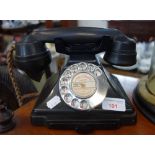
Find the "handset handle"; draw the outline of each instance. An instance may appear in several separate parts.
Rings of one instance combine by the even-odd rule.
[[[87,53],[96,54],[104,50],[109,51],[113,50],[111,46],[117,46],[117,50],[121,50],[121,42],[123,45],[123,42],[130,45],[134,44],[134,41],[128,38],[121,32],[119,30],[113,29],[94,28],[92,27],[76,27],[74,28],[59,28],[40,30],[35,31],[31,34],[25,37],[21,42],[16,44],[17,51],[26,50],[24,51],[29,51],[29,52],[25,54],[31,54],[36,52],[37,51],[42,51],[43,49],[44,43],[55,43],[57,52],[72,55],[80,52],[81,53]]]
[[[98,40],[102,39],[102,37],[106,36],[110,36],[112,37],[120,35],[123,37],[126,36],[118,30],[114,29],[95,28],[91,27],[74,27],[72,28],[56,28],[48,29],[36,30],[31,34],[22,40],[22,42],[37,42],[35,41],[44,42],[49,42],[53,43],[58,39],[62,39],[64,42],[72,44],[76,43],[84,43],[95,42]]]

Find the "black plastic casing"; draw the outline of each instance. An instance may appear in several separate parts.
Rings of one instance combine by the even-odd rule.
[[[66,54],[70,56],[70,58],[66,66],[79,62],[84,61],[92,63],[96,61],[95,55],[99,53],[104,51],[105,53],[104,59],[111,64],[115,65],[130,66],[136,63],[136,50],[135,41],[129,38],[119,31],[115,29],[90,28],[86,27],[78,27],[76,28],[59,28],[48,30],[42,30],[36,31],[31,34],[27,36],[20,42],[16,44],[15,65],[16,63],[17,67],[23,70],[32,78],[36,80],[39,80],[46,67],[48,66],[51,60],[50,53],[45,47],[45,43],[55,43],[56,51],[60,53]],[[75,129],[79,131],[87,131],[93,129],[113,129],[118,128],[123,125],[132,125],[136,123],[136,113],[130,101],[124,91],[122,87],[116,77],[113,77],[116,83],[122,91],[122,96],[124,96],[126,107],[127,108],[125,112],[107,111],[102,109],[101,105],[90,111],[81,111],[75,110],[67,106],[63,101],[58,105],[52,109],[49,109],[46,104],[46,99],[53,89],[52,95],[59,95],[58,82],[54,83],[51,76],[47,81],[44,88],[41,93],[31,114],[31,118],[32,124],[37,125],[42,125],[46,126],[50,128],[65,129]],[[119,96],[113,92],[113,89],[109,88],[107,96],[119,98]],[[59,80],[58,76],[56,79]]]

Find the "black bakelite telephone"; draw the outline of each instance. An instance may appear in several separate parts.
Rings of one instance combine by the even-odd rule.
[[[38,30],[25,37],[15,45],[16,50],[14,62],[17,67],[25,72],[34,80],[40,80],[44,72],[46,72],[51,61],[51,55],[49,51],[45,46],[45,43],[54,43],[57,52],[69,55],[69,60],[62,70],[60,74],[50,73],[46,83],[38,98],[35,106],[31,114],[31,120],[33,125],[43,125],[50,128],[65,129],[87,130],[90,129],[112,129],[120,127],[122,125],[128,125],[135,124],[136,120],[136,113],[132,106],[132,105],[121,85],[115,76],[107,72],[102,63],[97,61],[95,55],[101,52],[105,52],[104,60],[113,65],[126,66],[130,66],[136,63],[136,50],[135,41],[126,36],[118,30],[114,29],[91,28],[87,27],[79,27],[75,28],[58,28],[47,30]]]

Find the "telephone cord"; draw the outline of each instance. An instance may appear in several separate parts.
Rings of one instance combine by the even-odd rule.
[[[19,88],[14,75],[13,70],[13,53],[15,49],[15,45],[13,42],[11,46],[8,50],[7,53],[7,65],[8,71],[12,84],[15,91],[16,96],[18,101],[19,106],[21,106],[23,104],[23,100],[20,89]]]

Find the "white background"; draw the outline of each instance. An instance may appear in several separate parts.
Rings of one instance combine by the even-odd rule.
[[[155,19],[155,5],[153,0],[112,0],[76,0],[78,1],[72,0],[42,0],[44,1],[38,0],[6,0],[0,2],[0,19],[5,19],[36,20],[65,20],[73,19],[80,20],[123,20],[134,20]],[[53,136],[49,135],[47,136],[0,136],[0,154],[3,155],[11,154],[22,155],[31,155],[35,154],[40,155],[65,155],[63,154],[72,155],[133,155],[154,154],[155,138],[154,136],[100,136],[68,136]]]

